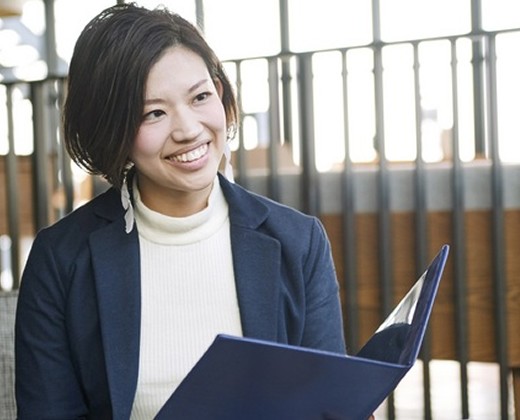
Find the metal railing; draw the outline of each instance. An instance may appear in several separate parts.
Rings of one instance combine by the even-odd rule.
[[[453,122],[451,133],[451,156],[444,157],[450,172],[452,232],[452,257],[455,274],[455,307],[456,351],[460,367],[461,418],[469,418],[468,364],[470,360],[468,345],[468,307],[466,237],[467,187],[465,168],[469,163],[460,155],[461,141],[458,127],[461,117],[457,49],[457,43],[462,39],[469,41],[473,48],[472,66],[474,103],[473,107],[475,162],[490,164],[492,228],[493,303],[496,351],[500,374],[500,418],[509,419],[510,398],[506,296],[507,291],[504,213],[504,189],[511,189],[515,197],[514,208],[519,209],[520,192],[503,177],[504,165],[499,155],[496,40],[500,32],[442,39],[450,44]],[[327,187],[319,178],[323,176],[316,170],[315,153],[322,139],[314,124],[315,116],[313,58],[322,52],[296,53],[266,58],[270,90],[269,135],[267,150],[266,183],[260,190],[278,200],[282,199],[283,179],[278,161],[279,149],[284,142],[293,145],[298,141],[300,163],[298,167],[299,208],[308,213],[321,216],[323,201],[321,194]],[[373,74],[376,135],[374,143],[378,152],[374,165],[377,177],[378,250],[380,273],[381,318],[391,310],[394,300],[392,265],[394,260],[390,241],[392,237],[390,173],[397,164],[388,160],[386,156],[384,102],[385,85],[381,51],[391,44],[378,43],[370,46],[373,56]],[[342,163],[340,199],[343,222],[344,259],[346,267],[342,283],[347,299],[345,310],[350,321],[346,331],[350,347],[356,349],[359,343],[357,292],[358,284],[356,262],[357,245],[354,233],[356,228],[356,187],[354,174],[360,165],[352,161],[349,151],[353,141],[349,136],[349,127],[347,54],[356,48],[335,50],[340,54],[343,67],[337,71],[342,73],[344,141],[345,156]],[[416,130],[416,159],[411,163],[413,169],[416,260],[417,273],[426,266],[428,258],[428,168],[432,166],[423,159],[421,125],[423,118],[421,107],[419,50],[420,44],[436,40],[419,40],[407,42],[413,48],[413,76]],[[427,339],[421,357],[424,362],[424,419],[432,418],[432,402],[430,396],[429,346]],[[245,139],[238,144],[237,181],[249,186],[253,185],[245,161]],[[241,81],[241,69],[245,60],[231,62],[231,73],[235,75],[240,93]],[[293,111],[282,98],[296,87],[298,102]],[[396,417],[391,399],[387,409],[389,418]],[[292,73],[286,63],[295,62]],[[298,131],[299,137],[288,135]]]
[[[451,156],[443,159],[450,176],[452,233],[451,242],[455,282],[456,338],[457,359],[460,363],[461,393],[461,418],[470,418],[467,364],[470,359],[468,350],[466,225],[467,197],[466,163],[460,155],[460,141],[457,126],[460,121],[459,104],[457,42],[463,38],[485,50],[484,56],[474,57],[473,68],[479,68],[474,86],[474,113],[476,150],[488,150],[476,158],[491,165],[489,182],[491,186],[493,273],[497,362],[500,368],[500,406],[497,411],[502,419],[508,419],[510,399],[506,299],[505,243],[504,234],[505,188],[510,188],[503,174],[504,166],[499,156],[496,55],[495,50],[496,32],[442,39],[450,44],[453,122],[451,133]],[[63,151],[59,130],[59,116],[63,95],[63,78],[52,78],[44,81],[11,83],[0,86],[5,94],[8,141],[8,150],[2,157],[6,196],[4,232],[11,240],[10,265],[14,289],[19,285],[19,274],[23,266],[22,237],[32,234],[72,210],[75,202],[75,192],[71,166]],[[320,172],[316,165],[316,151],[323,137],[315,125],[316,108],[313,63],[317,52],[294,54],[286,52],[278,56],[250,59],[266,61],[269,103],[265,148],[246,149],[248,132],[240,125],[236,146],[234,166],[238,183],[320,217],[328,213],[331,205],[322,198],[332,186],[323,181],[329,174]],[[343,98],[342,116],[344,156],[341,167],[332,172],[339,178],[339,189],[334,192],[342,222],[343,260],[345,268],[341,282],[346,298],[347,340],[351,349],[359,348],[359,308],[356,299],[359,282],[357,278],[357,240],[355,235],[361,184],[357,183],[359,170],[368,166],[353,161],[350,151],[355,140],[349,137],[350,110],[349,105],[348,55],[353,48],[335,50],[340,56],[341,89]],[[368,48],[374,57],[372,70],[375,116],[375,148],[378,157],[369,165],[376,177],[375,211],[377,215],[378,259],[380,273],[381,319],[389,312],[394,302],[394,289],[392,244],[392,173],[401,163],[392,162],[386,157],[383,50],[390,44],[376,44],[357,48]],[[415,108],[416,160],[408,163],[413,181],[414,202],[412,210],[415,220],[416,273],[420,273],[428,261],[428,226],[430,168],[434,165],[423,160],[421,93],[419,48],[421,44],[432,40],[409,41],[413,54],[413,92]],[[32,114],[26,124],[32,124],[33,152],[23,158],[16,155],[15,92],[31,103]],[[29,160],[31,173],[29,206],[33,209],[29,228],[24,228],[20,218],[23,187],[19,183],[19,159]],[[421,357],[424,362],[424,419],[432,419],[432,402],[430,396],[430,348],[427,338]],[[242,98],[242,68],[248,59],[226,62],[236,84],[239,98]],[[254,162],[254,150],[266,154],[266,163],[259,172],[252,172],[249,164]],[[391,398],[388,404],[388,418],[398,418]],[[280,152],[285,147],[292,151],[290,162]],[[518,190],[512,204],[520,202]],[[57,205],[53,200],[56,196],[61,197]]]

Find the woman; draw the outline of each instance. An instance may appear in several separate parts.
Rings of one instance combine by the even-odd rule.
[[[16,337],[16,385],[19,419],[37,419],[151,419],[219,332],[344,353],[345,349],[337,283],[327,236],[318,220],[244,190],[218,173],[238,118],[236,99],[220,62],[193,25],[165,9],[149,10],[125,3],[107,9],[90,22],[79,37],[71,61],[63,120],[65,144],[73,160],[92,174],[102,175],[113,187],[36,236],[22,279],[17,314]]]

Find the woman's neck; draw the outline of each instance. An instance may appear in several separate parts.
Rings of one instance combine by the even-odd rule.
[[[167,216],[176,217],[185,217],[190,216],[201,211],[207,207],[209,197],[213,187],[213,182],[202,190],[194,191],[177,191],[163,190],[159,191],[155,189],[143,188],[139,182],[139,178],[137,175],[136,180],[140,193],[141,201],[150,209]]]

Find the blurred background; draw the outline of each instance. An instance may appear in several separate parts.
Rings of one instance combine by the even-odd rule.
[[[444,242],[452,246],[420,361],[376,414],[378,419],[519,419],[520,377],[520,67],[520,4],[519,0],[175,0],[160,2],[148,0],[136,3],[150,8],[165,5],[199,26],[224,64],[239,96],[242,120],[232,146],[236,183],[321,218],[330,237],[341,288],[347,341],[350,353],[357,351],[424,269]],[[92,17],[117,1],[99,0],[0,0],[0,289],[16,291],[25,259],[35,233],[108,187],[103,180],[88,176],[69,161],[61,145],[60,109],[63,102],[68,64],[78,35]]]

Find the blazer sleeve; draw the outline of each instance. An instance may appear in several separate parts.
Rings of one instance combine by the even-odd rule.
[[[341,353],[345,353],[345,345],[342,315],[338,284],[329,241],[323,226],[318,218],[314,218],[314,222],[307,257],[304,263],[306,311],[302,345],[308,347]]]
[[[52,244],[45,240],[45,230],[35,239],[24,270],[20,287],[17,309],[15,332],[16,378],[16,395],[19,420],[32,419],[74,419],[86,417],[87,411],[79,384],[74,369],[67,338],[66,323],[67,290],[60,278],[63,274],[58,267],[53,250]]]

